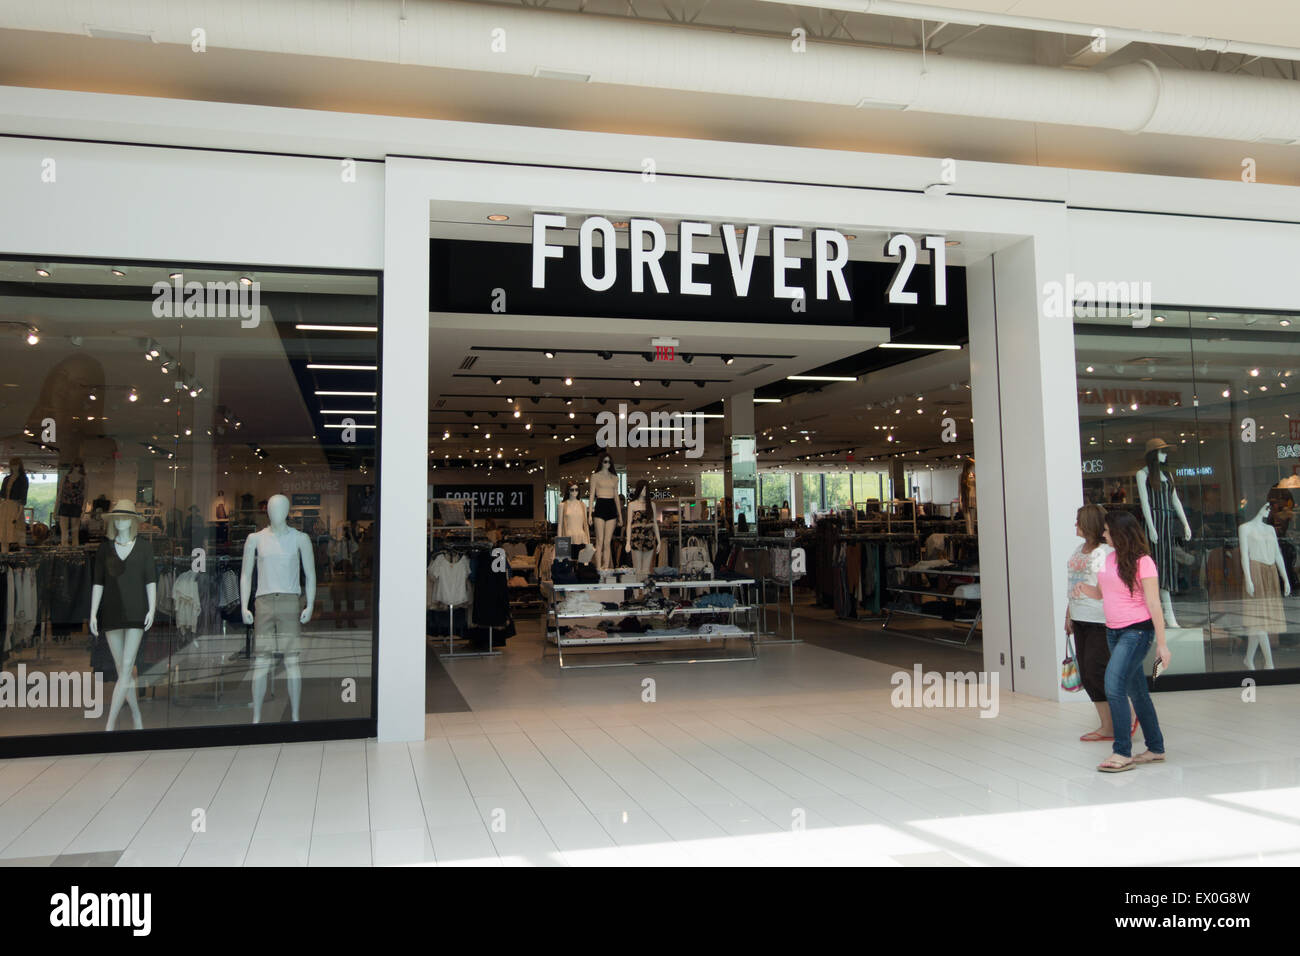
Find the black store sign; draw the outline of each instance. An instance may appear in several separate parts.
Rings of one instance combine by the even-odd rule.
[[[514,519],[530,519],[534,518],[533,486],[529,484],[494,484],[490,485],[434,485],[433,498],[449,498],[473,501],[473,514],[476,519],[483,517]],[[467,519],[470,511],[467,505],[466,514]]]
[[[889,326],[895,336],[918,329],[931,341],[957,341],[966,337],[965,267],[947,265],[947,305],[936,305],[930,266],[917,264],[907,283],[907,290],[916,293],[918,302],[907,306],[888,303],[888,290],[898,268],[898,262],[850,261],[843,274],[852,301],[840,301],[834,291],[823,301],[812,295],[815,277],[811,259],[789,271],[788,282],[809,289],[802,311],[793,312],[790,300],[772,298],[772,261],[770,256],[755,256],[749,296],[736,296],[726,255],[713,252],[707,264],[695,268],[695,279],[712,284],[710,295],[683,295],[678,289],[679,260],[675,251],[665,252],[660,261],[669,286],[668,293],[632,292],[629,249],[617,249],[616,282],[605,293],[586,288],[579,276],[579,249],[565,246],[562,258],[547,261],[545,289],[532,287],[532,248],[529,244],[430,239],[430,311],[490,314],[495,310],[518,315],[556,315],[609,318],[664,318],[748,323]]]

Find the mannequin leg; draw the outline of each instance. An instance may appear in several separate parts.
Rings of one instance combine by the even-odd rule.
[[[595,518],[595,526],[597,542],[596,547],[596,565],[598,569],[606,569],[610,567],[610,543],[615,522],[610,519]]]
[[[119,712],[124,701],[129,705],[136,729],[144,729],[136,695],[133,671],[139,646],[143,636],[143,630],[138,628],[107,630],[106,638],[117,672],[117,677],[108,714],[106,729],[110,731],[114,730]]]
[[[286,654],[285,661],[286,677],[291,705],[292,720],[298,722],[300,715],[300,710],[302,682],[299,654]]]
[[[64,546],[69,546],[70,528],[71,519],[67,517],[59,516],[60,538],[60,544]]]
[[[1257,648],[1262,650],[1265,669],[1275,669],[1271,653],[1270,635],[1267,631],[1255,630],[1248,633],[1248,643],[1245,658],[1245,665],[1247,669],[1253,670],[1255,653]]]
[[[269,673],[273,660],[271,654],[259,654],[255,660],[253,680],[253,723],[261,723],[262,705],[266,690]]]
[[[1178,628],[1179,626],[1174,615],[1170,591],[1161,588],[1160,593],[1165,625],[1170,628]]]
[[[652,568],[652,564],[653,552],[649,551],[632,551],[634,569],[639,577],[644,577]]]

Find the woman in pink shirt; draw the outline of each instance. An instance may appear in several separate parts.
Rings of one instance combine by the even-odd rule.
[[[1107,513],[1104,541],[1114,549],[1097,574],[1098,588],[1080,585],[1082,593],[1102,599],[1110,657],[1105,674],[1105,691],[1114,729],[1113,754],[1097,768],[1105,773],[1131,770],[1136,765],[1165,760],[1165,746],[1142,665],[1154,640],[1158,659],[1167,666],[1170,659],[1160,601],[1156,566],[1149,554],[1146,539],[1136,519],[1129,512],[1113,511]],[[1136,757],[1132,756],[1132,736],[1128,718],[1130,700],[1148,749]]]

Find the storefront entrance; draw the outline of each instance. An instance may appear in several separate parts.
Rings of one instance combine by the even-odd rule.
[[[575,214],[540,225],[530,209],[434,203],[431,228],[426,615],[429,713],[574,704],[573,693],[554,684],[561,670],[641,664],[638,675],[671,673],[653,665],[716,662],[691,684],[762,697],[792,693],[801,673],[836,689],[835,660],[842,654],[897,670],[981,671],[983,663],[978,527],[964,269],[946,264],[936,280],[933,251],[906,274],[879,253],[885,244],[834,226],[780,241],[787,288],[809,287],[799,299],[776,299],[771,229],[636,221]],[[709,288],[708,295],[683,296],[674,282],[648,295],[632,264],[631,232],[651,251],[662,229],[661,274]],[[684,228],[695,229],[689,277],[680,267]],[[591,685],[596,696],[629,681],[615,671]],[[615,237],[610,259],[591,234]],[[832,270],[830,253],[843,243],[843,265]],[[754,248],[747,262],[737,238],[746,236]]]

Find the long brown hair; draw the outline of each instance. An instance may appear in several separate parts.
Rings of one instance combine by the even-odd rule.
[[[1137,572],[1138,561],[1141,557],[1150,553],[1146,537],[1140,525],[1131,513],[1124,511],[1113,511],[1105,514],[1105,524],[1110,533],[1112,547],[1115,549],[1119,576],[1130,592],[1137,590],[1138,583]]]
[[[1085,548],[1090,552],[1104,543],[1103,534],[1106,522],[1106,511],[1097,504],[1088,504],[1078,509],[1076,516],[1076,522],[1085,539]]]

